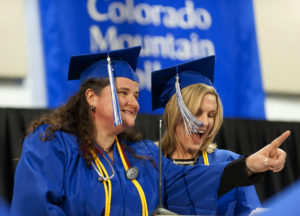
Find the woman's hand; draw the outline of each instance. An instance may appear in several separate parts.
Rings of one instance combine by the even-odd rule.
[[[289,129],[288,131],[286,131],[280,136],[275,139],[269,144],[255,153],[246,158],[246,165],[249,171],[253,173],[257,173],[264,172],[268,170],[272,170],[273,172],[277,172],[281,171],[284,167],[286,156],[286,152],[279,148],[285,140],[289,137],[290,133]]]

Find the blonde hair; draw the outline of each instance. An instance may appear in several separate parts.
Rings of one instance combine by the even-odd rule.
[[[205,141],[199,150],[205,150],[209,153],[213,152],[217,146],[212,142],[220,128],[222,124],[223,120],[223,110],[221,102],[219,97],[216,91],[213,87],[203,84],[194,84],[181,89],[182,96],[186,105],[194,116],[198,110],[200,105],[203,98],[206,94],[211,94],[216,96],[217,104],[217,108],[213,126]],[[177,104],[176,94],[174,94],[166,105],[164,113],[164,118],[165,132],[162,139],[162,149],[165,154],[171,156],[176,149],[176,145],[180,142],[177,136],[176,129],[177,125],[182,122],[182,118]]]

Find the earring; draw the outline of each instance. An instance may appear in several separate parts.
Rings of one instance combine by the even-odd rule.
[[[90,107],[90,108],[92,112],[95,112],[95,108],[92,104]]]

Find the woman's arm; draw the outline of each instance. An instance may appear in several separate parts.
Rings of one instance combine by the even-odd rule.
[[[278,137],[269,144],[255,153],[245,158],[236,160],[229,163],[225,168],[221,179],[220,186],[218,192],[218,197],[238,186],[248,186],[260,182],[263,178],[263,173],[271,169],[274,172],[278,172],[282,170],[284,166],[285,162],[286,154],[283,150],[279,149],[282,144],[290,135],[290,131],[285,131],[282,135]]]
[[[57,215],[64,216],[65,214],[62,208],[64,191],[64,180],[65,156],[64,149],[59,145],[58,140],[45,141],[41,141],[39,137],[41,130],[37,129],[24,140],[22,154],[15,173],[13,198],[11,208],[11,215],[20,215],[24,216],[29,215]]]

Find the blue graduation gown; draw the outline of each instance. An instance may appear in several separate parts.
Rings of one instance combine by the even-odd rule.
[[[0,215],[2,216],[6,216],[10,215],[9,211],[9,207],[7,203],[6,204],[6,200],[5,202],[0,196]]]
[[[299,209],[300,198],[299,193],[300,195],[300,180],[298,180],[295,182],[287,188],[272,197],[263,204],[264,208],[260,213],[256,213],[255,215],[260,216],[276,216],[289,215],[287,216],[294,215],[300,215],[300,207]]]
[[[220,215],[241,215],[249,213],[254,209],[261,206],[261,204],[255,190],[255,186],[249,186],[245,187],[237,187],[218,198],[217,203],[216,210],[215,214]],[[211,211],[209,212],[204,212],[204,205],[210,203],[207,201],[203,203],[203,197],[195,193],[195,190],[197,190],[201,187],[209,188],[206,183],[210,184],[211,181],[214,181],[215,175],[207,175],[200,184],[189,187],[186,188],[186,195],[182,200],[177,199],[177,202],[174,202],[170,205],[168,202],[167,208],[171,210],[180,214],[199,215],[211,215]],[[213,153],[207,154],[209,163],[209,167],[213,166],[217,164],[222,163],[226,161],[232,161],[242,157],[241,156],[228,150],[224,150],[216,149]],[[196,165],[204,164],[202,153],[199,157]],[[191,183],[188,179],[181,185],[190,185]],[[188,169],[188,168],[192,166],[182,166]]]
[[[60,131],[55,132],[55,137],[49,141],[40,141],[40,133],[44,131],[47,126],[43,125],[38,128],[24,140],[22,154],[16,170],[15,177],[14,191],[11,209],[11,215],[70,215],[74,216],[78,215],[103,215],[105,207],[105,196],[103,183],[98,181],[98,176],[94,169],[86,166],[84,159],[78,155],[79,150],[76,136]],[[201,203],[199,210],[202,214],[216,214],[217,193],[223,169],[228,163],[224,163],[209,167],[201,165],[186,167],[178,166],[174,164],[169,160],[164,158],[162,162],[163,172],[162,180],[163,199],[166,204],[176,204],[176,202],[183,202],[188,196],[193,199],[196,197],[202,197],[199,202]],[[115,171],[115,175],[111,180],[112,187],[111,208],[111,215],[141,215],[142,209],[139,194],[131,181],[126,178],[125,171],[115,144],[113,152],[114,158],[113,167]],[[152,163],[149,160],[137,159],[127,152],[125,152],[131,165],[137,167],[139,171],[137,180],[143,189],[146,197],[149,215],[155,210],[158,204],[158,169],[153,167]],[[150,141],[145,140],[135,143],[127,143],[136,154],[151,157],[158,168],[158,149],[156,145]],[[110,175],[112,174],[109,164],[100,156],[101,161]],[[207,180],[208,176],[215,176],[208,181]],[[193,191],[188,193],[188,190]]]
[[[241,215],[245,214],[247,215],[253,210],[259,207],[261,207],[261,203],[258,197],[254,186],[241,187],[237,187],[220,197],[219,196],[217,207],[217,215]],[[232,161],[242,157],[240,155],[235,153],[227,150],[216,149],[213,153],[207,154],[209,163],[210,166],[217,163],[221,163],[225,161]],[[203,158],[201,154],[198,160],[198,164],[204,164]]]

